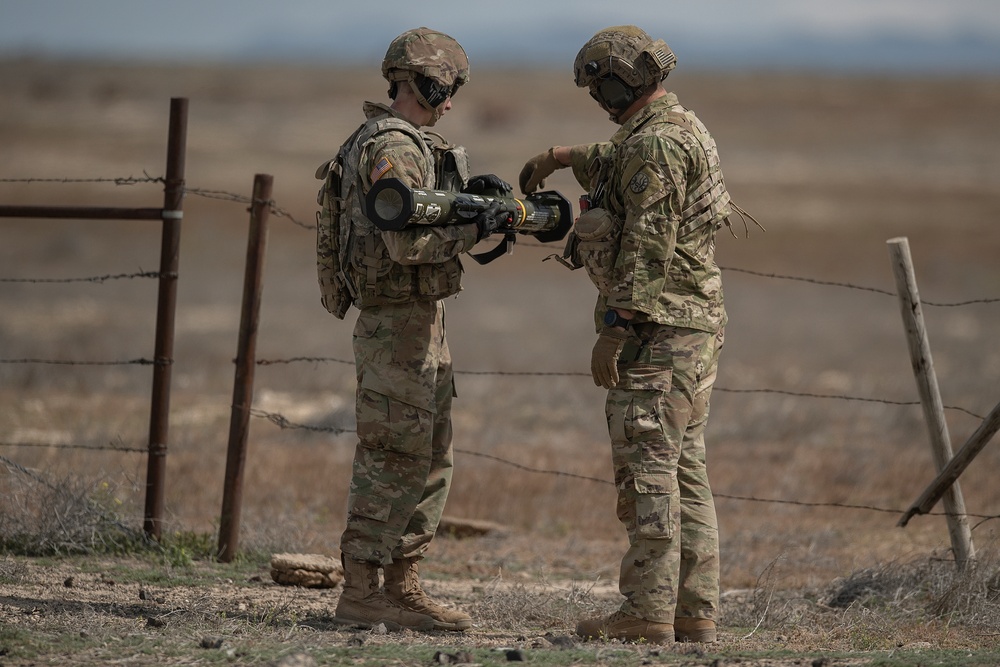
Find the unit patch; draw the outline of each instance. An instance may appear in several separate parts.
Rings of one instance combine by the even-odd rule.
[[[632,192],[638,194],[643,192],[649,186],[649,178],[647,174],[641,171],[634,175],[629,184],[629,187]]]

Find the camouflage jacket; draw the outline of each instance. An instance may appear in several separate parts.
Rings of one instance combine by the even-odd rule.
[[[607,292],[599,295],[594,316],[599,330],[602,317],[608,306],[637,311],[637,322],[651,322],[715,332],[726,323],[721,274],[714,260],[716,231],[726,222],[731,211],[714,140],[694,113],[681,106],[673,92],[646,105],[624,124],[609,141],[573,147],[571,163],[575,177],[590,194],[593,207],[602,207],[621,223],[619,245]]]
[[[461,189],[468,179],[468,161],[463,148],[446,145],[440,137],[423,131],[404,120],[386,105],[366,102],[364,108],[367,121],[356,134],[344,165],[343,183],[345,191],[353,185],[350,201],[345,202],[351,226],[346,248],[346,274],[354,295],[355,304],[358,308],[417,300],[437,300],[460,292],[462,268],[458,255],[469,250],[477,243],[476,225],[416,226],[398,231],[382,232],[365,216],[363,202],[373,183],[384,176],[398,178],[412,188]]]

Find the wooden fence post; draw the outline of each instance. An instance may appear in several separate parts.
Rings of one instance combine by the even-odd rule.
[[[928,426],[933,454],[938,473],[945,469],[952,457],[952,449],[942,403],[934,369],[907,238],[899,237],[887,241],[890,256],[913,368],[926,422]],[[960,569],[976,558],[963,497],[957,482],[948,488],[943,497],[950,537],[957,565]]]
[[[218,559],[223,562],[231,562],[238,551],[244,474],[250,414],[253,397],[256,345],[263,282],[262,278],[267,239],[267,222],[270,209],[273,177],[265,174],[256,174],[254,183],[245,271],[245,275],[228,446],[218,545]]]
[[[903,516],[898,525],[904,527],[912,516],[929,512],[944,493],[958,478],[969,464],[1000,429],[1000,403],[998,403],[980,425],[975,432]]]

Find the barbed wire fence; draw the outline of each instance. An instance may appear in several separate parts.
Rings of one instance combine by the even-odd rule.
[[[807,392],[770,388],[732,388],[717,385],[713,391],[737,394],[770,394],[801,398],[881,404],[895,406],[921,406],[920,401],[903,401],[886,398]],[[135,272],[63,278],[0,276],[0,283],[37,284],[87,283],[101,286],[109,281],[176,278],[176,273],[139,271]],[[272,215],[304,230],[315,230],[315,225],[301,220],[271,199],[262,202],[248,196],[222,190],[185,187],[183,194],[245,205],[264,204]],[[813,502],[792,499],[770,498],[714,492],[716,497],[745,502],[786,505],[810,508],[828,508],[896,514],[902,515],[906,510],[861,503]],[[76,360],[33,358],[0,358],[0,365],[115,366],[160,366],[170,364],[170,359]],[[787,281],[877,294],[895,298],[897,294],[889,290],[856,284],[722,266],[723,272],[740,273],[765,279]],[[609,480],[556,470],[538,468],[484,452],[455,448],[456,453],[486,460],[531,474],[550,475],[588,483],[614,484]],[[66,450],[101,450],[125,453],[147,453],[147,448],[120,444],[80,443],[58,443],[0,440],[1,448],[50,448]],[[118,186],[164,182],[164,178],[145,175],[143,177],[91,178],[0,178],[0,183],[44,183],[54,185],[72,183],[106,183]],[[295,422],[281,414],[245,406],[253,417],[266,421],[279,428],[335,435],[354,433],[352,428],[309,425]],[[541,371],[521,372],[455,369],[456,375],[511,377],[590,377],[590,373]],[[287,365],[300,363],[353,365],[355,361],[323,356],[291,356],[283,358],[257,359],[254,363],[259,366]],[[988,297],[951,302],[921,301],[922,305],[937,308],[956,308],[974,305],[1000,303],[1000,297]],[[37,474],[7,457],[0,457],[0,461],[9,471],[33,475]],[[983,416],[963,406],[945,405],[946,410],[958,412],[982,421]],[[993,514],[965,514],[979,521],[974,528],[999,517]],[[550,245],[521,241],[518,245],[550,249]],[[946,516],[947,512],[928,512],[929,515]]]

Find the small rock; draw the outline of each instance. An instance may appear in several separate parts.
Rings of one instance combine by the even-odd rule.
[[[317,663],[313,657],[304,653],[296,653],[284,657],[273,663],[272,662],[272,667],[315,667]]]
[[[70,588],[73,587],[74,583],[74,579],[71,575],[65,579],[63,583],[64,587]]]
[[[219,637],[203,637],[200,641],[200,647],[206,649],[220,649],[223,644],[223,638]]]
[[[157,628],[161,628],[166,626],[166,622],[158,617],[149,616],[146,618],[147,626],[150,627]]]
[[[526,657],[523,651],[518,649],[507,650],[505,655],[508,661],[525,661]]]

